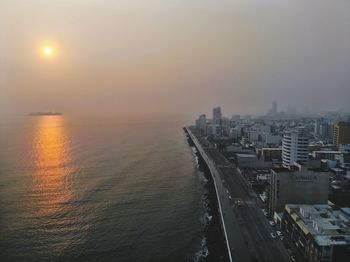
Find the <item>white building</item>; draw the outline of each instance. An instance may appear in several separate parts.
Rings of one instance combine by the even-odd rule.
[[[294,165],[295,161],[302,164],[307,164],[308,160],[308,151],[309,139],[305,128],[297,128],[291,130],[285,131],[282,141],[282,156],[283,166],[287,168]]]
[[[279,145],[281,142],[281,136],[279,135],[268,134],[264,134],[260,137],[262,137],[262,141],[263,141],[265,145]]]

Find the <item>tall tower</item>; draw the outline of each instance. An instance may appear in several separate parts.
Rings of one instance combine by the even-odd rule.
[[[316,119],[314,122],[314,132],[315,136],[318,136],[320,132],[320,129],[321,119]]]
[[[285,130],[282,142],[282,159],[284,167],[288,168],[294,164],[295,161],[301,164],[307,164],[308,160],[308,152],[309,140],[307,132],[304,128],[298,128],[286,131]]]
[[[274,116],[277,112],[277,101],[273,101],[271,112]]]
[[[277,101],[273,101],[271,109],[268,111],[268,115],[273,116],[275,116],[277,113]]]
[[[222,116],[221,107],[216,107],[214,108],[213,109],[213,124],[220,124],[221,122]]]

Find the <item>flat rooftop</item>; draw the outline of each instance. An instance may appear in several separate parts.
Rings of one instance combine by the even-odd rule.
[[[237,157],[244,157],[253,158],[257,158],[257,156],[252,154],[236,154]]]
[[[303,205],[287,204],[286,209],[294,220],[304,232],[306,234],[310,233],[312,235],[319,246],[340,245],[350,245],[350,208],[343,208],[339,210],[334,210],[330,205]]]
[[[319,151],[314,151],[312,152],[313,154],[318,153],[323,153],[336,154],[340,154],[344,152],[340,151],[328,150],[317,150]]]

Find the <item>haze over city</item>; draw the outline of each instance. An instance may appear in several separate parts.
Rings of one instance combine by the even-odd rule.
[[[2,116],[10,114],[25,114],[29,112],[57,110],[71,115],[86,113],[121,115],[168,114],[195,115],[199,112],[209,112],[212,106],[221,105],[227,113],[241,113],[258,114],[267,112],[274,100],[278,101],[279,109],[286,110],[288,104],[301,109],[307,104],[323,110],[349,111],[350,83],[350,2],[346,0],[329,1],[325,0],[289,0],[283,1],[273,0],[199,1],[195,0],[179,1],[144,0],[133,1],[129,0],[111,1],[104,0],[56,1],[34,0],[30,1],[2,0],[0,4],[0,110]],[[50,60],[38,51],[49,44],[54,56]]]
[[[33,261],[206,262],[350,262],[350,0],[0,0],[0,262]]]

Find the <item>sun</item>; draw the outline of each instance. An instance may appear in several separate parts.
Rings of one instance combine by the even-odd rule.
[[[46,45],[41,48],[41,54],[44,56],[42,57],[49,58],[54,58],[56,53],[54,47],[49,45]]]
[[[44,47],[43,51],[45,55],[50,56],[53,54],[53,50],[52,47]]]

